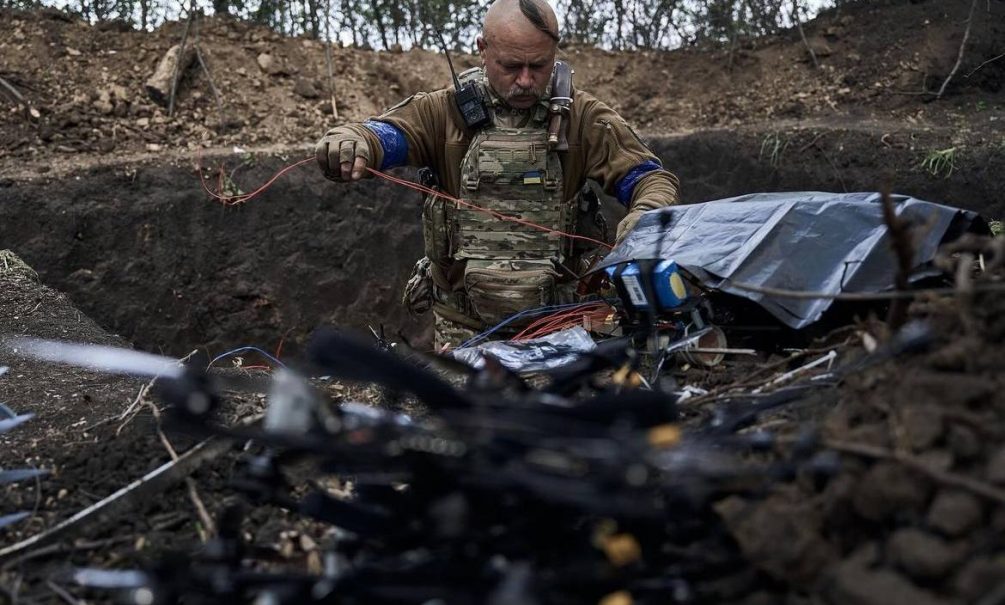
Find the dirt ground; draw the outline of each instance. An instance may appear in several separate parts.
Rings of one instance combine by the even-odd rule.
[[[197,348],[219,353],[238,339],[274,347],[287,338],[290,352],[317,323],[386,323],[420,339],[429,329],[397,308],[397,290],[419,249],[418,228],[374,228],[381,218],[414,223],[418,211],[385,188],[366,183],[345,196],[362,210],[346,219],[318,175],[289,179],[258,200],[263,206],[227,210],[207,203],[192,164],[227,162],[237,183],[256,184],[303,156],[331,118],[323,47],[313,40],[287,39],[234,20],[201,20],[197,37],[223,101],[219,110],[204,72],[188,73],[173,117],[147,98],[142,85],[165,50],[180,39],[183,24],[170,24],[151,34],[113,26],[98,28],[48,12],[2,12],[6,32],[0,38],[0,76],[18,88],[38,115],[0,98],[0,246],[22,254],[40,273],[0,271],[0,337],[25,334],[183,354]],[[963,0],[888,1],[854,3],[805,25],[820,67],[815,69],[796,31],[768,40],[740,40],[732,50],[695,48],[667,53],[617,53],[568,46],[563,53],[576,69],[576,84],[608,100],[680,167],[688,202],[761,189],[875,187],[883,174],[921,196],[950,200],[998,218],[1005,212],[999,182],[1005,168],[1005,60],[992,61],[1005,45],[1005,3],[979,3],[963,62],[943,100],[918,93],[937,90],[954,66],[970,3]],[[748,566],[714,587],[720,603],[945,604],[997,602],[1005,582],[1005,376],[1001,371],[1005,334],[1001,296],[988,294],[967,303],[921,300],[911,310],[936,332],[932,348],[851,376],[843,386],[803,407],[768,419],[773,429],[795,431],[802,420],[818,420],[824,438],[845,454],[842,473],[821,486],[802,477],[781,482],[759,498],[728,498],[714,507],[731,549],[741,554]],[[0,535],[0,550],[49,528],[170,460],[143,389],[147,382],[31,363],[1,356],[0,401],[37,418],[0,438],[4,468],[45,467],[51,476],[3,489],[0,511],[29,510],[32,517]],[[133,502],[126,511],[0,564],[0,582],[10,602],[61,602],[48,580],[90,601],[108,599],[64,586],[57,574],[71,564],[123,568],[149,562],[168,549],[194,549],[204,529],[183,482],[153,497]],[[335,48],[335,84],[341,121],[365,118],[411,93],[448,83],[443,58],[423,51],[393,53]],[[317,565],[317,548],[329,530],[263,506],[245,524],[249,537],[291,568]],[[714,389],[767,378],[806,360],[775,356],[752,365],[683,373],[680,380]],[[234,497],[227,484],[240,452],[227,449],[192,475],[209,512],[217,512]],[[841,362],[862,356],[866,342],[884,337],[882,325],[863,320],[823,343],[838,348]],[[236,394],[227,401],[234,421],[261,412],[262,397]],[[952,149],[953,168],[931,175],[920,165],[930,152]],[[372,400],[373,394],[332,384],[331,395]],[[705,173],[687,161],[697,157],[723,165]],[[196,440],[171,433],[172,444],[184,451]],[[724,154],[729,147],[742,147],[746,160]],[[392,276],[378,284],[362,278],[383,272]],[[455,57],[459,65],[474,65],[475,56]],[[697,403],[689,414],[700,419],[706,411]]]

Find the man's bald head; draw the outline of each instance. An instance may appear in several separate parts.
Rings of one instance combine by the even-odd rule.
[[[551,7],[543,0],[496,0],[489,8],[485,18],[483,34],[476,42],[482,57],[486,75],[492,88],[514,108],[527,109],[543,97],[553,69],[559,39],[557,19]]]
[[[555,43],[559,42],[558,24],[556,15],[548,3],[543,0],[497,0],[490,5],[486,15],[483,27],[483,36],[490,40],[495,36],[512,34],[517,32],[527,34],[531,28],[551,39]]]

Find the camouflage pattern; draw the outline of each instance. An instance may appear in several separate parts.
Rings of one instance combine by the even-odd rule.
[[[470,259],[467,263],[464,276],[464,287],[471,307],[477,317],[491,325],[496,324],[518,312],[554,303],[557,273],[551,260],[530,261],[526,260],[514,261],[499,260],[491,261]],[[511,324],[515,327],[524,325],[534,318],[529,317]]]
[[[422,224],[425,255],[429,260],[442,268],[448,266],[453,260],[451,235],[452,231],[453,203],[449,202],[443,198],[431,195],[427,195],[424,201],[422,213]]]
[[[462,324],[451,320],[444,316],[439,309],[434,308],[433,312],[434,320],[434,347],[436,351],[440,351],[446,346],[452,348],[456,348],[463,343],[477,335],[478,331]]]
[[[407,282],[403,292],[402,303],[412,315],[421,315],[425,313],[432,307],[434,300],[434,285],[430,273],[430,261],[426,256],[416,262],[412,275]]]
[[[527,128],[488,127],[480,131],[474,138],[461,166],[461,181],[464,199],[486,209],[559,231],[568,231],[573,209],[561,199],[562,168],[557,153],[548,151],[547,134],[541,123]],[[460,206],[455,211],[457,258],[486,260],[501,259],[546,259],[563,260],[563,242],[560,236],[526,225],[500,219],[482,211]]]

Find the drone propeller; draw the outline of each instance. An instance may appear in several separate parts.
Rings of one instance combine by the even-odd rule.
[[[22,357],[80,367],[102,372],[127,375],[172,378],[180,378],[184,371],[179,360],[144,352],[116,347],[29,338],[16,338],[5,341],[5,348],[10,352]]]
[[[29,413],[27,414],[17,415],[11,418],[0,420],[0,434],[3,434],[17,427],[34,417],[34,413]]]

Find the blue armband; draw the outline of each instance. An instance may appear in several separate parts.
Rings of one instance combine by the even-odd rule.
[[[635,187],[639,180],[651,172],[662,169],[662,165],[657,161],[652,160],[648,160],[630,169],[627,174],[618,181],[615,186],[616,197],[624,206],[628,207],[631,201]]]
[[[367,121],[362,124],[373,132],[379,139],[383,152],[383,160],[379,170],[384,170],[406,164],[408,154],[408,145],[404,133],[396,127],[386,122],[372,121]]]

